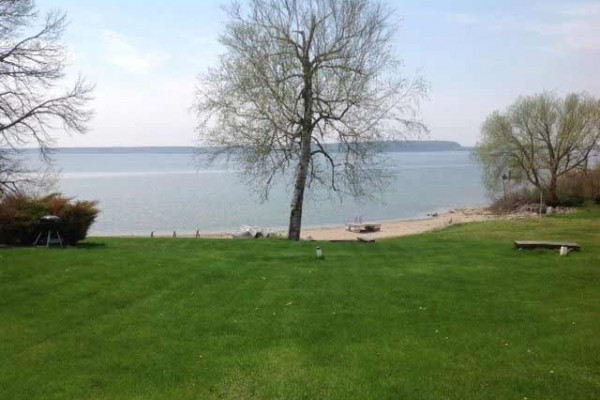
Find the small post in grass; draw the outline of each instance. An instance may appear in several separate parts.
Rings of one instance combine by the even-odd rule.
[[[324,254],[322,249],[320,248],[322,247],[316,247],[316,255],[317,259],[322,260],[324,260]]]

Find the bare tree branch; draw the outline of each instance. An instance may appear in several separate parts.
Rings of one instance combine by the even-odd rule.
[[[316,183],[332,191],[365,198],[373,193],[373,186],[383,185],[386,175],[378,160],[375,142],[400,138],[409,132],[423,132],[426,127],[416,119],[418,104],[426,89],[422,79],[407,80],[400,75],[401,65],[392,50],[390,40],[395,31],[390,10],[378,1],[364,0],[251,0],[246,8],[235,2],[226,9],[230,19],[220,40],[227,50],[221,58],[219,65],[200,78],[195,108],[198,116],[198,130],[203,143],[234,151],[252,183],[262,188],[263,198],[267,197],[275,176],[289,177],[293,171],[293,191],[289,237],[297,240],[300,234],[303,200],[306,187]],[[339,143],[333,148],[326,144]]]
[[[64,79],[64,71],[67,64],[67,49],[61,41],[66,25],[66,15],[57,11],[49,12],[39,27],[35,26],[38,16],[33,0],[0,0],[0,152],[4,148],[5,159],[9,151],[27,145],[37,145],[44,159],[48,160],[47,148],[53,143],[53,132],[60,130],[70,133],[84,133],[92,114],[86,107],[94,87],[80,77],[68,90],[61,89],[60,85]]]

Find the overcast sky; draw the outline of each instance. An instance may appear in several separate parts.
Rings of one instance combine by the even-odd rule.
[[[390,1],[402,21],[395,43],[399,55],[405,62],[404,74],[410,76],[419,73],[425,77],[431,88],[429,99],[422,104],[422,118],[431,130],[430,139],[453,140],[469,146],[477,142],[481,123],[490,112],[504,108],[519,95],[549,90],[561,94],[573,91],[585,91],[600,97],[600,1],[445,1]],[[107,0],[97,1],[65,0],[37,0],[40,10],[61,9],[67,12],[71,21],[66,39],[72,55],[72,74],[81,73],[97,85],[93,107],[97,113],[86,136],[59,136],[56,146],[146,146],[193,145],[195,141],[194,120],[189,111],[198,74],[215,65],[222,49],[216,41],[225,19],[218,0]]]

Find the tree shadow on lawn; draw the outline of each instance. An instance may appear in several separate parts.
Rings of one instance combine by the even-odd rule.
[[[81,242],[76,245],[71,247],[71,246],[68,248],[87,250],[100,249],[108,247],[105,243],[101,242],[93,242],[83,241],[85,242]]]

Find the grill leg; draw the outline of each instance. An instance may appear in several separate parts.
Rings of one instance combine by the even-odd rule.
[[[44,232],[40,232],[37,237],[33,244],[34,247],[37,246],[40,239],[43,233]]]
[[[63,242],[59,232],[57,230],[56,233],[58,237],[59,242],[61,249],[63,246]]]
[[[48,248],[50,247],[51,235],[51,230],[48,231],[47,240],[46,247]]]

